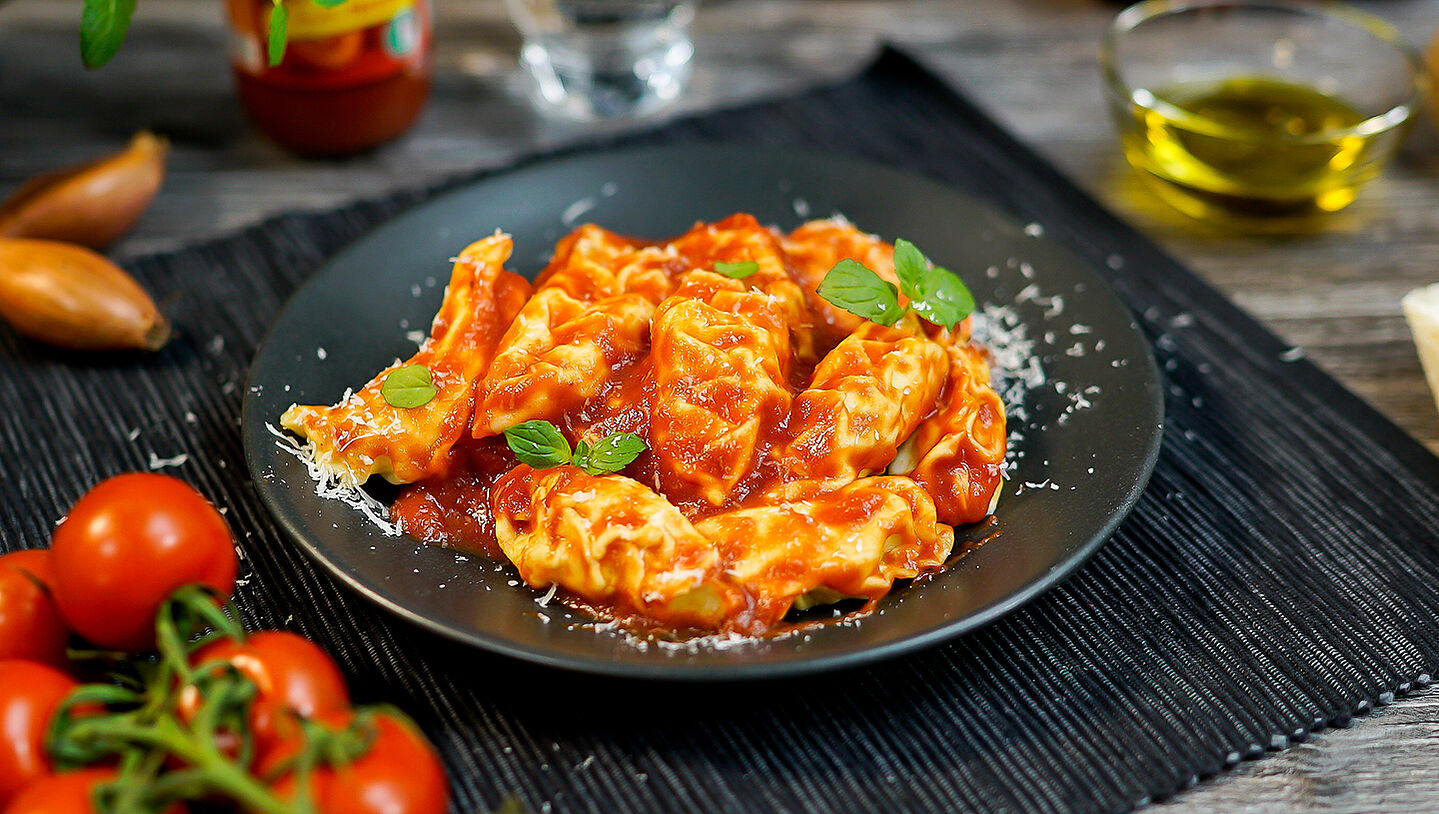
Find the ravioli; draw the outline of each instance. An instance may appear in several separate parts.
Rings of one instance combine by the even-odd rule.
[[[650,417],[650,441],[665,491],[681,499],[693,497],[713,506],[720,506],[756,464],[764,428],[778,423],[789,411],[790,394],[786,387],[791,354],[787,324],[768,296],[740,282],[706,271],[694,271],[656,312],[651,329],[655,384]]]
[[[743,601],[736,588],[723,578],[718,552],[673,505],[641,483],[621,476],[594,477],[571,465],[538,471],[522,463],[502,477],[492,491],[497,544],[529,585],[540,589],[556,584],[592,602],[608,604],[675,627],[717,628]]]
[[[707,518],[696,525],[697,530],[715,543],[726,563],[726,574],[743,586],[753,605],[744,618],[736,622],[750,632],[774,627],[800,597],[817,595],[828,601],[846,597],[876,599],[887,593],[895,580],[911,578],[942,565],[954,544],[953,529],[937,522],[934,501],[912,479],[882,476],[858,479],[834,491],[817,493],[805,499],[739,509]]]
[[[522,464],[501,478],[492,495],[498,545],[528,584],[541,589],[555,583],[592,602],[606,603],[672,626],[754,633],[774,627],[799,597],[811,595],[876,599],[888,592],[895,581],[941,566],[953,545],[953,530],[937,522],[933,500],[912,479],[889,476],[866,478],[802,500],[733,510],[692,523],[664,498],[632,479],[615,476],[593,477],[570,465],[539,471]]]
[[[773,453],[785,481],[820,479],[837,485],[884,470],[895,457],[898,446],[916,429],[924,415],[931,410],[945,380],[947,361],[944,348],[925,334],[912,314],[888,328],[868,321],[838,344],[816,367],[810,386],[795,396],[788,425],[791,440]]]
[[[635,361],[646,346],[654,304],[638,294],[620,294],[589,305],[554,287],[539,291],[522,310],[501,342],[501,349],[478,387],[479,401],[471,433],[477,438],[488,437],[527,420],[557,420],[599,392],[619,369]]]
[[[531,294],[529,282],[502,267],[513,251],[510,236],[499,233],[468,246],[456,260],[447,290],[428,337],[414,356],[383,369],[374,379],[333,407],[292,405],[281,417],[281,426],[309,440],[314,460],[336,482],[353,487],[375,475],[396,483],[409,483],[434,475],[443,468],[450,449],[470,425],[476,380],[489,364],[497,342]],[[395,368],[420,364],[428,369],[437,395],[421,407],[406,409],[391,406],[380,392],[386,378]]]
[[[994,511],[1002,484],[1002,471],[1006,450],[1006,422],[1003,402],[991,385],[989,368],[981,350],[966,341],[953,343],[947,350],[949,361],[945,393],[937,413],[923,421],[907,442],[889,471],[910,476],[934,496],[941,521],[955,525],[979,521]]]
[[[335,407],[291,407],[283,425],[309,439],[325,471],[348,485],[376,476],[410,485],[391,509],[393,520],[434,542],[504,557],[535,590],[558,588],[605,614],[654,629],[760,635],[780,628],[790,610],[846,599],[878,600],[898,582],[942,568],[952,552],[955,524],[974,522],[994,511],[1006,448],[1004,406],[990,384],[987,355],[970,341],[967,322],[948,332],[908,314],[890,328],[835,308],[815,293],[826,272],[839,260],[854,259],[893,281],[893,246],[839,218],[807,223],[785,236],[741,213],[714,223],[699,223],[671,241],[641,241],[586,224],[561,240],[534,288],[502,268],[512,248],[503,234],[472,245],[459,259],[431,338],[409,362],[430,369],[437,393],[429,403],[407,410],[388,406],[379,391],[391,368]],[[512,426],[535,419],[549,421],[574,450],[621,431],[639,436],[646,449],[623,466],[534,468],[513,456],[502,435]]]
[[[501,339],[493,361],[477,389],[478,403],[470,433],[477,439],[500,433],[506,428],[530,419],[553,420],[583,405],[619,373],[641,357],[648,343],[649,325],[655,306],[668,295],[685,264],[672,249],[644,244],[588,224],[563,240],[549,266],[537,278],[539,287]]]
[[[804,290],[809,308],[815,316],[816,330],[825,346],[832,346],[859,328],[865,320],[830,303],[818,295],[817,288],[829,270],[840,260],[854,259],[897,287],[898,279],[894,270],[893,247],[876,236],[861,231],[844,218],[809,221],[780,238],[783,251],[790,257],[793,278]]]
[[[751,215],[740,213],[712,224],[698,223],[688,232],[675,239],[671,244],[693,269],[713,269],[716,263],[755,263],[756,271],[744,280],[746,285],[770,297],[791,332],[793,352],[799,359],[812,361],[819,353],[814,318],[808,307],[804,291],[793,278],[791,265],[774,233],[764,227]]]

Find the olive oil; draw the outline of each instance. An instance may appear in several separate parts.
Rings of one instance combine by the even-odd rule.
[[[1155,98],[1127,100],[1119,119],[1126,156],[1170,203],[1189,214],[1199,218],[1298,216],[1340,210],[1354,200],[1358,187],[1378,173],[1392,144],[1376,142],[1401,136],[1384,127],[1373,135],[1358,127],[1367,117],[1337,98],[1310,87],[1265,77],[1241,76],[1222,80],[1177,84],[1148,92]]]

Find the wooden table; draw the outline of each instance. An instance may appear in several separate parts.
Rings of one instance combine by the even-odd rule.
[[[704,109],[797,88],[857,69],[882,37],[909,45],[1102,201],[1155,239],[1430,448],[1439,451],[1439,414],[1425,384],[1398,304],[1404,291],[1439,280],[1439,145],[1428,126],[1415,133],[1396,167],[1320,233],[1261,238],[1231,236],[1186,220],[1152,198],[1125,168],[1102,107],[1095,55],[1098,36],[1119,6],[1097,0],[734,0],[705,7],[695,28],[699,52],[695,83],[681,110]],[[233,99],[218,1],[143,0],[126,50],[105,70],[88,74],[78,66],[78,3],[49,0],[15,0],[0,8],[0,190],[46,168],[119,146],[133,129],[147,127],[169,134],[176,144],[166,187],[135,233],[115,249],[121,257],[161,250],[235,229],[276,211],[332,205],[505,160],[512,152],[583,137],[587,128],[543,119],[528,109],[514,57],[518,42],[495,0],[439,0],[437,87],[428,111],[410,136],[371,155],[345,161],[308,162],[288,157],[248,131]],[[1282,753],[1241,766],[1153,807],[1168,812],[1439,811],[1439,693],[1429,691],[1403,699],[1343,729],[1323,732]],[[1362,6],[1398,23],[1413,43],[1425,42],[1439,19],[1439,1],[1371,0]]]

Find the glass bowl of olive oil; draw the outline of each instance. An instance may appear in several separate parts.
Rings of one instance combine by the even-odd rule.
[[[1399,147],[1423,100],[1423,71],[1417,52],[1405,45],[1391,26],[1374,16],[1335,4],[1261,0],[1145,0],[1119,13],[1101,45],[1101,62],[1109,102],[1127,160],[1162,198],[1186,214],[1205,221],[1248,223],[1304,220],[1348,206],[1367,182],[1378,176]]]

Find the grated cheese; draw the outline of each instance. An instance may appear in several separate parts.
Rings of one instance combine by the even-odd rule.
[[[188,453],[182,453],[170,458],[161,458],[153,451],[149,453],[148,468],[153,471],[163,468],[176,467],[180,466],[188,462],[189,458]]]
[[[319,464],[316,459],[316,448],[308,440],[302,443],[292,436],[266,422],[265,427],[269,433],[277,438],[276,446],[299,460],[305,467],[319,497],[338,501],[360,512],[386,536],[398,536],[402,533],[397,526],[389,520],[389,512],[386,506],[358,487],[343,485],[332,472]]]
[[[586,197],[575,201],[566,208],[561,215],[561,222],[567,227],[572,226],[589,211],[596,207],[598,203],[594,197]]]

